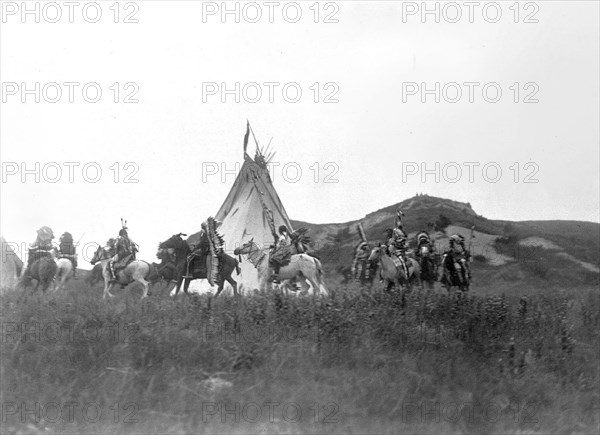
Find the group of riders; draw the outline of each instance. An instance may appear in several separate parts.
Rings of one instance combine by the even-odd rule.
[[[54,235],[51,227],[43,226],[37,230],[36,240],[29,246],[28,269],[36,260],[46,257],[66,258],[72,262],[74,277],[77,278],[77,254],[72,235],[67,231],[60,236],[58,247],[53,244]],[[126,225],[123,221],[117,237],[109,239],[103,249],[108,253],[109,260],[107,269],[111,283],[117,281],[117,274],[136,258],[138,247],[129,237]],[[276,241],[271,247],[270,264],[273,270],[271,280],[278,283],[280,268],[288,263],[292,255],[306,252],[306,244],[302,243],[301,232],[291,233],[285,225],[281,225],[278,230],[279,234],[274,234]],[[387,236],[382,246],[392,258],[397,267],[402,268],[408,273],[408,237],[402,222],[403,213],[399,208],[396,215],[394,227],[386,230]],[[465,238],[459,234],[453,234],[449,239],[449,245],[444,254],[450,258],[449,264],[453,264],[455,274],[462,274],[470,280],[471,276],[469,265],[470,253],[465,244]],[[373,271],[368,260],[372,250],[364,238],[356,247],[352,272],[355,278],[373,279]],[[204,260],[210,253],[210,241],[206,221],[202,224],[198,242],[190,249],[192,254],[188,255],[186,277],[190,274],[190,264],[196,259]],[[430,259],[436,255],[436,248],[433,240],[427,231],[422,230],[417,233],[415,243],[414,256],[421,265],[424,254]],[[163,269],[170,268],[174,271],[176,259],[171,257],[160,267]],[[168,255],[175,255],[172,251]]]
[[[37,230],[37,236],[35,241],[30,244],[28,251],[28,258],[27,269],[31,268],[34,262],[45,257],[65,258],[71,261],[73,268],[73,278],[77,279],[77,273],[78,257],[72,235],[68,232],[63,233],[60,237],[58,247],[54,245],[53,241],[55,237],[52,229],[47,226],[43,226]],[[134,260],[138,249],[137,245],[129,239],[127,229],[124,225],[116,238],[109,238],[104,249],[113,254],[109,264],[108,270],[111,277],[111,281],[116,281],[116,273],[130,262]]]
[[[408,265],[409,245],[408,236],[404,229],[402,218],[405,214],[397,208],[394,227],[386,230],[386,239],[380,246],[384,248],[393,260],[397,267],[402,268],[408,276],[407,263]],[[449,258],[448,262],[454,269],[449,272],[458,276],[464,276],[471,281],[471,273],[469,265],[471,255],[465,244],[465,237],[460,234],[452,234],[449,239],[448,249],[443,253]],[[363,238],[356,248],[352,271],[353,277],[358,279],[363,278],[367,280],[373,280],[373,269],[369,263],[371,248],[368,242]],[[420,265],[426,259],[432,262],[436,255],[436,245],[427,231],[421,230],[416,234],[413,253]]]

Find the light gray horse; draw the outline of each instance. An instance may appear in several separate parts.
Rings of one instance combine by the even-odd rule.
[[[307,291],[310,285],[316,295],[322,290],[326,296],[329,293],[323,278],[323,271],[321,263],[318,259],[306,254],[296,254],[291,256],[291,260],[289,264],[281,267],[279,271],[279,277],[282,281],[282,286],[293,286],[296,282],[300,283],[303,292]],[[258,271],[259,284],[259,288],[264,289],[268,288],[269,280],[273,273],[273,271],[269,264],[270,256],[270,249],[260,249],[256,243],[252,239],[234,251],[234,255],[247,255],[249,260]]]

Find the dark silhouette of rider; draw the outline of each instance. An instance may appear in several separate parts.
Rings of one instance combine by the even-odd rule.
[[[70,260],[73,265],[73,278],[77,279],[77,259],[76,248],[74,245],[72,236],[69,232],[65,232],[61,236],[59,240],[59,258],[66,258]]]
[[[37,236],[35,241],[30,244],[28,252],[28,261],[27,268],[31,267],[32,264],[38,259],[52,255],[51,253],[54,248],[52,241],[54,239],[54,235],[52,229],[47,226],[43,226],[37,230]]]

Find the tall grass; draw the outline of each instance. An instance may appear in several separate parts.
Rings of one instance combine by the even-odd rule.
[[[2,432],[139,433],[358,433],[439,432],[449,433],[566,432],[588,431],[598,427],[600,298],[596,291],[574,295],[566,293],[515,298],[498,295],[486,297],[438,294],[424,291],[387,292],[350,286],[336,289],[329,298],[289,297],[271,293],[256,293],[239,299],[202,296],[174,301],[156,296],[140,302],[138,292],[124,293],[106,303],[94,291],[74,288],[60,295],[20,295],[12,293],[2,295]],[[63,405],[71,401],[81,406],[94,402],[103,412],[103,417],[94,423],[94,412],[75,412],[73,417],[54,422],[42,412],[22,416],[21,409],[55,402]],[[291,403],[303,412],[297,421],[280,410]],[[251,408],[249,404],[261,405],[263,414],[257,419],[243,413]],[[271,416],[265,403],[280,403]]]

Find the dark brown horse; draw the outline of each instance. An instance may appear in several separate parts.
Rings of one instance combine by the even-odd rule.
[[[37,282],[33,290],[35,291],[40,287],[44,293],[50,286],[54,282],[54,278],[57,270],[57,265],[53,257],[50,254],[46,255],[40,256],[33,261],[30,267],[25,270],[17,286],[24,289],[28,287],[33,279]]]
[[[208,275],[210,257],[204,261],[198,256],[192,258],[188,264],[188,257],[191,253],[191,249],[188,244],[181,236],[185,234],[180,233],[173,236],[159,245],[159,249],[172,250],[175,260],[176,279],[177,281],[175,296],[179,293],[181,286],[184,281],[184,293],[189,296],[188,288],[192,280],[199,279],[207,279]],[[225,253],[221,253],[219,257],[222,266],[220,269],[220,277],[217,278],[218,284],[218,288],[215,296],[219,295],[223,289],[225,281],[229,283],[232,287],[235,295],[237,296],[237,283],[232,277],[233,270],[239,274],[238,261]]]

